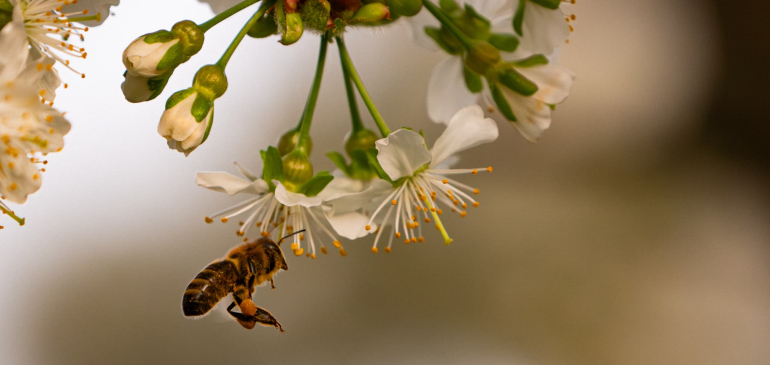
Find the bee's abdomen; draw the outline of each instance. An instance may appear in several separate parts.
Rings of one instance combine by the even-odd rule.
[[[235,264],[227,260],[215,262],[209,265],[196,276],[188,286],[183,296],[182,307],[184,315],[189,317],[200,316],[205,314],[209,311],[224,297],[231,291],[237,278],[237,273]]]

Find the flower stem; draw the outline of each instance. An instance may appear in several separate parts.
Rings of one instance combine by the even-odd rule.
[[[329,40],[328,33],[325,33],[321,38],[321,42],[315,76],[309,97],[307,101],[301,124],[299,139],[295,148],[303,152],[307,152],[310,140],[310,129],[319,93],[324,70],[327,51]]]
[[[469,37],[454,24],[436,5],[429,0],[422,0],[424,7],[444,26],[449,30],[452,34],[462,45],[466,50],[470,51],[474,46],[474,41]]]
[[[253,15],[240,31],[217,63],[220,67],[225,68],[231,57],[245,36],[252,27],[265,13],[275,2],[275,0],[264,0],[257,12]]]
[[[261,0],[246,0],[234,6],[215,16],[209,20],[199,25],[199,29],[200,28],[205,32],[212,28],[219,23],[224,20]]]
[[[337,37],[336,39],[339,47],[341,62],[343,66],[347,71],[347,73],[355,84],[360,94],[371,114],[383,137],[387,137],[391,132],[380,113],[378,111],[357,72],[348,52],[342,37]]]
[[[357,103],[354,87],[349,73],[346,67],[342,65],[343,74],[349,106],[351,115],[352,127],[353,133],[364,129]]]
[[[10,210],[1,203],[0,204],[0,212],[9,216],[13,219],[22,227],[25,223],[25,218],[21,218],[17,216],[14,212]]]

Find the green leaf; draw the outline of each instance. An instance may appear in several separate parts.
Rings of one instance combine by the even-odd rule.
[[[490,88],[492,95],[493,99],[499,110],[506,118],[508,120],[513,122],[517,120],[510,106],[501,89],[494,83],[490,83]]]
[[[559,8],[561,3],[561,0],[529,0],[534,3],[549,9],[555,10]]]
[[[536,54],[529,57],[518,61],[512,62],[513,65],[520,68],[524,68],[536,66],[541,65],[545,65],[549,63],[549,61],[544,55],[540,54]]]
[[[350,168],[347,164],[345,157],[341,154],[337,152],[330,152],[325,155],[340,169],[340,170],[344,172],[346,176],[350,176]]]
[[[520,41],[516,36],[512,34],[496,33],[492,33],[489,37],[487,41],[498,49],[505,52],[514,52],[519,45]]]
[[[480,93],[483,89],[483,83],[481,77],[470,69],[467,65],[463,64],[463,69],[464,77],[467,88],[473,93]]]
[[[283,181],[283,164],[279,150],[271,145],[264,154],[263,160],[264,164],[263,167],[262,179],[268,183],[271,191],[274,191],[275,187],[272,181],[273,180]]]
[[[209,112],[213,107],[213,102],[204,96],[200,93],[198,93],[194,101],[192,106],[191,113],[194,116],[195,120],[199,123],[207,116]]]
[[[335,178],[327,172],[324,174],[318,174],[301,185],[298,192],[305,195],[309,197],[314,197],[321,193],[326,186]]]
[[[513,19],[513,27],[516,32],[519,36],[523,36],[523,23],[526,4],[527,0],[519,0],[519,2],[515,15]]]
[[[214,111],[212,110],[211,114],[211,118],[208,125],[201,143],[202,144],[206,141],[209,136],[211,129],[213,125],[214,115]]]
[[[510,89],[522,95],[529,96],[533,95],[538,90],[538,86],[517,71],[512,66],[498,73],[498,81]]]

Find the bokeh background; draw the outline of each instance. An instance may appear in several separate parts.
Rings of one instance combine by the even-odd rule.
[[[330,255],[314,260],[289,257],[290,270],[277,276],[277,289],[259,288],[255,301],[279,318],[287,332],[262,327],[247,332],[220,311],[198,321],[183,318],[179,304],[185,287],[201,268],[238,243],[235,223],[206,225],[202,218],[237,201],[194,185],[195,171],[235,171],[233,160],[257,171],[262,168],[258,152],[299,120],[316,61],[317,38],[308,33],[295,47],[280,46],[275,39],[246,39],[229,65],[230,89],[217,103],[217,117],[210,140],[188,158],[169,150],[155,130],[167,96],[188,86],[197,67],[215,61],[249,14],[240,14],[209,32],[203,52],[178,69],[163,95],[153,102],[133,106],[122,99],[122,49],[137,36],[186,18],[200,22],[212,16],[208,6],[194,1],[125,0],[106,24],[87,33],[88,60],[76,65],[89,76],[84,81],[62,71],[70,86],[56,102],[74,124],[63,153],[50,156],[43,188],[16,210],[29,220],[21,229],[6,221],[0,235],[0,276],[4,282],[0,305],[0,362],[7,364],[317,363],[322,364],[770,364],[770,208],[768,169],[770,130],[766,113],[768,42],[759,38],[770,6],[765,1],[578,0],[576,30],[560,61],[579,76],[569,99],[557,109],[552,127],[538,145],[528,144],[512,127],[502,124],[500,140],[462,155],[466,166],[494,165],[495,173],[471,178],[482,191],[481,206],[466,218],[447,218],[455,242],[447,248],[434,236],[427,243],[394,247],[393,254],[371,254],[370,239],[347,244],[349,257]],[[425,96],[430,70],[443,56],[413,46],[403,25],[379,31],[353,31],[347,36],[352,56],[389,125],[421,127],[432,142],[442,131],[426,119]],[[337,53],[330,52],[313,132],[316,169],[333,167],[322,153],[340,148],[349,121]]]

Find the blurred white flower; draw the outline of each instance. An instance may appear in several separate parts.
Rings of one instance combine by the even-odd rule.
[[[210,7],[214,13],[218,14],[242,2],[244,0],[199,0],[199,2],[207,3]]]
[[[87,0],[73,1],[51,0],[10,0],[13,7],[12,21],[6,25],[22,30],[8,33],[5,37],[17,37],[28,41],[29,47],[20,52],[29,53],[28,57],[35,65],[25,77],[32,82],[32,86],[37,89],[43,99],[52,101],[55,97],[55,91],[61,83],[57,72],[53,66],[57,62],[85,78],[85,74],[73,70],[67,57],[86,58],[87,54],[85,48],[76,46],[69,39],[73,37],[84,40],[83,34],[90,29],[85,25],[95,26],[101,24],[108,15],[110,6],[118,5],[119,0]]]
[[[392,182],[377,179],[365,192],[345,196],[332,201],[332,205],[360,206],[375,202],[376,206],[363,229],[370,231],[378,231],[371,251],[378,252],[378,243],[386,224],[394,226],[394,238],[404,238],[404,243],[424,241],[419,220],[430,223],[434,220],[446,243],[451,242],[438,216],[443,214],[442,206],[465,217],[468,204],[478,208],[479,203],[470,196],[480,191],[446,176],[458,174],[476,174],[480,171],[492,171],[491,167],[479,169],[451,169],[448,165],[456,160],[452,157],[458,152],[493,141],[498,137],[498,128],[493,120],[485,118],[481,107],[474,105],[463,109],[454,116],[444,132],[437,140],[432,149],[428,149],[422,136],[410,130],[401,129],[376,142],[379,163]],[[376,222],[381,222],[382,226],[379,230],[372,225]],[[391,252],[392,237],[385,251]]]
[[[232,195],[244,194],[251,197],[242,202],[205,218],[207,223],[212,223],[216,218],[225,223],[232,218],[243,215],[247,219],[239,223],[240,229],[236,232],[240,236],[245,236],[254,228],[259,228],[261,236],[277,240],[284,236],[304,229],[305,232],[291,237],[291,248],[296,256],[306,255],[316,259],[316,243],[320,246],[320,251],[325,254],[328,252],[320,236],[325,234],[343,257],[347,254],[341,243],[322,221],[324,214],[322,205],[323,199],[320,195],[312,197],[290,191],[278,180],[271,180],[275,188],[272,192],[267,182],[235,163],[243,178],[224,172],[200,172],[196,174],[196,184],[207,189]],[[302,247],[303,241],[307,246],[307,250]],[[244,242],[249,239],[244,237]]]
[[[19,31],[9,24],[0,31],[0,47],[3,51],[0,57],[0,195],[11,202],[20,204],[25,202],[28,195],[37,191],[42,183],[42,176],[36,164],[45,163],[38,159],[42,155],[60,151],[64,145],[63,136],[69,132],[70,126],[61,113],[46,104],[41,103],[38,91],[31,85],[32,81],[27,75],[35,74],[28,70],[35,65],[26,61],[26,42],[17,37],[7,36],[12,32]]]

